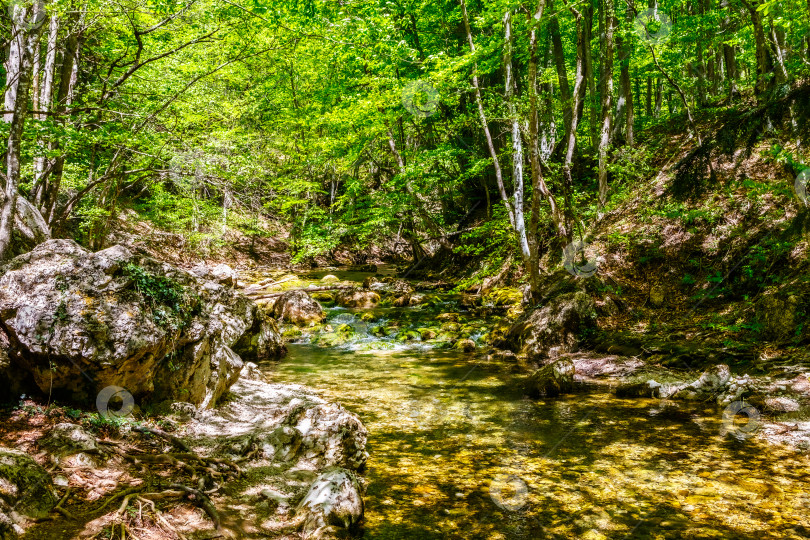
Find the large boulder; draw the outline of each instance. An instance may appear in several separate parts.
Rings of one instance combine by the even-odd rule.
[[[273,307],[273,316],[280,320],[292,323],[301,326],[313,325],[324,320],[326,316],[324,311],[320,304],[309,296],[309,294],[301,290],[287,291],[277,299]]]
[[[0,323],[9,338],[8,354],[12,362],[26,370],[40,389],[65,398],[95,403],[98,392],[108,386],[120,386],[137,398],[184,400],[199,406],[212,406],[236,378],[242,365],[237,351],[249,362],[273,357],[284,352],[280,336],[253,301],[217,283],[200,280],[189,273],[152,259],[132,254],[127,248],[118,245],[92,254],[71,240],[50,240],[14,259],[0,271]]]
[[[365,309],[369,309],[373,308],[379,303],[381,299],[378,293],[369,290],[351,289],[338,292],[335,297],[335,302],[340,306],[348,308]]]
[[[551,300],[543,306],[529,311],[522,315],[515,324],[510,327],[505,337],[505,344],[514,351],[524,353],[530,362],[542,363],[543,360],[564,352],[575,352],[578,346],[578,337],[583,330],[596,327],[595,304],[589,295],[581,291],[576,292],[561,294]]]

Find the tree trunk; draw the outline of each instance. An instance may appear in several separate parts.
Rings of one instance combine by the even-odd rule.
[[[755,43],[756,73],[755,95],[760,96],[766,92],[768,88],[768,80],[769,66],[768,51],[765,32],[763,23],[762,12],[758,10],[760,3],[756,0],[749,1],[742,0],[749,12],[754,32]]]
[[[607,201],[608,188],[607,175],[607,151],[610,139],[612,107],[613,79],[614,34],[616,22],[613,0],[605,0],[605,10],[607,15],[604,45],[604,63],[605,69],[603,77],[600,138],[598,150],[599,161],[598,166],[598,199],[600,211],[604,207]],[[651,80],[648,76],[648,110],[650,101]]]
[[[634,108],[630,74],[630,64],[633,47],[632,41],[624,38],[619,34],[616,39],[619,53],[620,69],[620,79],[619,92],[613,138],[620,138],[622,130],[624,128],[624,140],[628,145],[632,145],[634,141],[633,125],[634,123]],[[628,7],[625,13],[625,20],[632,23],[633,19],[633,11]]]
[[[38,46],[41,27],[35,22],[43,16],[44,6],[40,1],[31,8],[25,8],[18,4],[12,9],[12,41],[10,48],[14,52],[10,54],[6,66],[7,80],[12,81],[7,87],[5,99],[7,114],[3,117],[9,125],[6,159],[6,180],[4,188],[2,206],[0,206],[0,262],[11,255],[11,244],[17,207],[18,189],[20,178],[21,137],[26,117],[31,84],[34,50]]]
[[[50,20],[45,62],[42,72],[42,80],[38,93],[35,89],[34,94],[38,102],[34,109],[40,110],[44,113],[50,111],[53,94],[56,60],[58,43],[59,19],[54,15]],[[41,207],[44,181],[47,162],[45,156],[36,156],[34,160],[34,183],[31,191],[32,200],[37,207]],[[40,114],[35,116],[40,120],[47,120],[47,114]],[[49,143],[49,149],[54,148]]]
[[[524,211],[524,188],[523,171],[524,155],[517,108],[514,102],[515,84],[512,62],[513,45],[514,39],[512,30],[511,11],[506,11],[504,18],[504,29],[505,45],[504,50],[505,100],[510,118],[513,150],[512,158],[513,162],[513,185],[514,193],[512,206],[514,215],[514,227],[524,263],[531,275],[532,270],[529,266],[530,252],[525,226]]]
[[[572,165],[574,152],[576,147],[577,137],[578,117],[573,113],[570,125],[566,133],[565,145],[565,152],[563,164],[563,178],[565,202],[564,214],[565,218],[565,227],[567,234],[567,241],[571,241],[573,237],[574,222]],[[582,86],[584,82],[584,37],[583,18],[580,12],[569,5],[569,9],[575,17],[576,25],[576,41],[577,49],[573,96],[572,111],[578,110]]]
[[[473,66],[473,72],[472,79],[479,116],[485,136],[490,155],[493,161],[497,185],[502,199],[507,209],[507,213],[512,227],[515,227],[515,216],[504,186],[502,170],[489,128],[481,94],[479,82],[477,75],[477,66]],[[464,25],[467,38],[471,53],[475,55],[475,47],[471,32],[466,4],[465,0],[460,0]]]
[[[598,113],[598,99],[595,82],[591,43],[593,26],[594,10],[592,1],[586,9],[584,14],[585,24],[585,39],[584,56],[585,76],[589,98],[589,116],[590,144],[593,149],[596,145],[598,127],[597,123]],[[581,111],[584,106],[585,101],[583,98],[581,106]],[[583,85],[583,91],[587,88]]]
[[[59,71],[59,86],[54,105],[56,111],[63,112],[71,106],[74,100],[76,87],[78,78],[79,60],[81,48],[81,35],[71,31],[69,23],[68,28],[69,33],[65,42],[61,65]],[[65,159],[65,155],[60,155],[53,159],[52,171],[49,178],[43,183],[41,201],[39,206],[46,220],[53,229],[56,218],[56,204],[63,174]],[[83,22],[84,14],[78,18],[80,26]],[[59,146],[56,141],[52,150],[58,150]]]
[[[556,16],[550,18],[549,25],[549,29],[553,53],[553,58],[556,69],[558,81],[560,97],[563,113],[563,124],[564,132],[567,133],[570,129],[573,108],[572,107],[572,95],[567,75],[564,50],[562,42],[558,17]],[[552,0],[549,0],[548,7],[553,11],[553,5]]]
[[[662,77],[656,77],[656,83],[655,100],[654,117],[659,119],[663,100],[663,81]]]
[[[736,58],[734,46],[727,43],[724,43],[722,48],[726,79],[728,83],[728,94],[729,100],[733,100],[737,98],[739,94],[737,86],[737,79]],[[726,1],[721,6],[727,8],[727,13],[721,22],[721,29],[725,35],[729,35],[735,30],[732,28],[731,7]]]

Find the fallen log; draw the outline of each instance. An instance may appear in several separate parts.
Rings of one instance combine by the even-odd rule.
[[[358,288],[354,286],[340,285],[336,285],[332,286],[322,286],[310,288],[301,288],[291,289],[270,293],[251,292],[247,291],[242,293],[253,300],[259,300],[277,297],[292,291],[317,292],[336,290],[345,290]]]

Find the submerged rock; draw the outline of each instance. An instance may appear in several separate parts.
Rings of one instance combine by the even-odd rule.
[[[280,320],[292,323],[301,326],[306,326],[315,324],[324,320],[326,315],[319,303],[311,298],[305,291],[297,290],[285,292],[279,297],[274,306],[273,311],[274,316]]]
[[[574,352],[578,346],[578,336],[582,331],[595,327],[596,321],[595,305],[590,296],[583,292],[561,294],[542,307],[526,312],[508,331],[505,338],[506,345],[514,351],[524,353],[529,361],[539,362],[555,353],[566,352]]]
[[[241,362],[235,350],[252,360],[269,358],[284,352],[280,336],[256,304],[240,294],[211,281],[201,281],[188,272],[133,253],[119,245],[92,254],[71,240],[50,240],[7,264],[0,280],[0,321],[9,338],[9,359],[29,373],[40,390],[76,400],[94,403],[98,392],[109,385],[121,386],[134,396],[156,400],[181,399],[199,406],[212,406],[234,380],[234,372]]]
[[[454,344],[454,348],[461,350],[468,353],[475,351],[476,345],[474,341],[470,339],[461,339]]]
[[[543,396],[548,397],[556,397],[563,393],[570,393],[573,389],[575,367],[572,361],[567,358],[563,358],[547,365],[535,371],[528,379],[526,385],[526,389],[530,396],[535,397]]]

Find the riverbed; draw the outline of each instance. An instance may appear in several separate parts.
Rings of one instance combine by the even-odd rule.
[[[370,432],[364,539],[401,539],[674,538],[810,538],[810,464],[805,453],[768,443],[746,431],[747,427],[727,422],[717,407],[653,400],[615,398],[608,387],[594,385],[562,398],[530,400],[523,395],[520,382],[523,377],[509,360],[492,360],[481,346],[473,353],[450,350],[417,340],[402,341],[372,336],[360,310],[329,309],[330,326],[351,325],[356,333],[341,346],[318,346],[316,337],[304,337],[289,345],[289,355],[278,363],[262,367],[273,382],[306,384],[360,416]],[[390,308],[375,315],[384,319],[401,318],[415,328],[420,325],[418,308]]]

